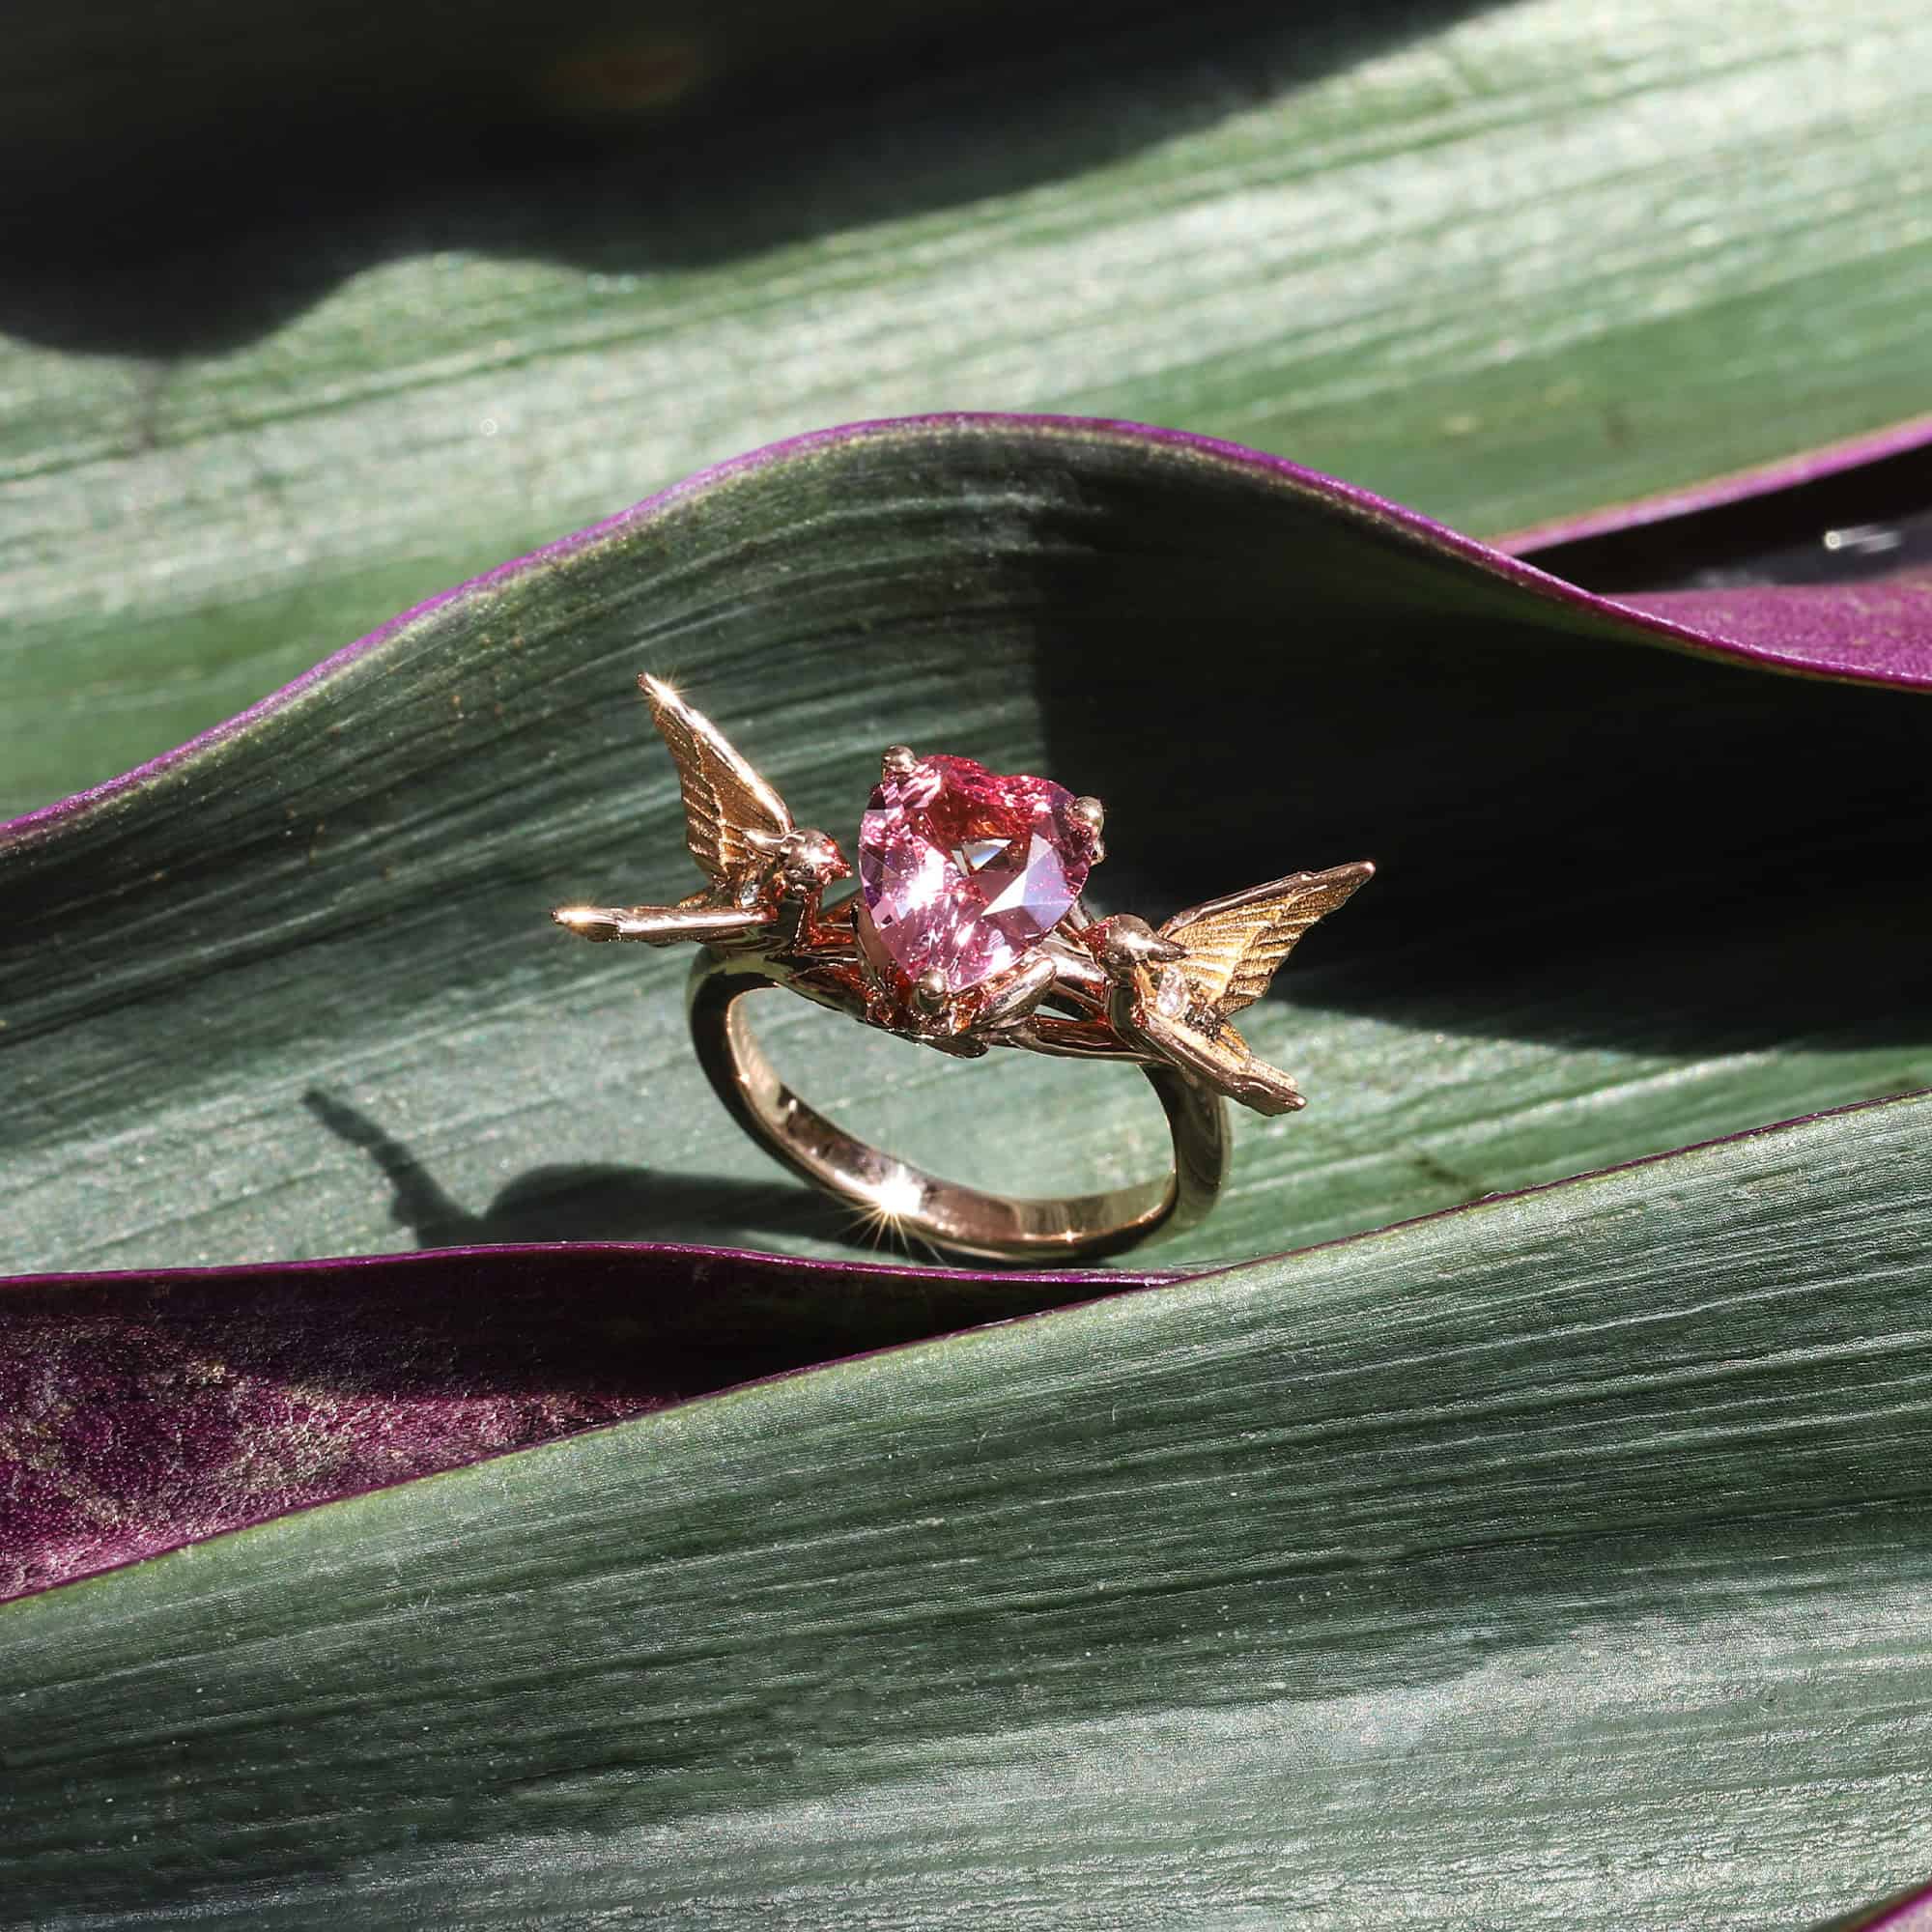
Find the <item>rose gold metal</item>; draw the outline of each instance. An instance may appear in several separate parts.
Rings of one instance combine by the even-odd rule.
[[[1192,1226],[1209,1210],[1225,1180],[1233,1142],[1226,1108],[1220,1095],[1166,1065],[1139,1063],[1166,1115],[1173,1144],[1173,1167],[1157,1178],[1106,1192],[1043,1199],[1016,1198],[988,1193],[928,1174],[863,1141],[821,1114],[784,1083],[769,1062],[750,1027],[748,1009],[753,996],[778,986],[806,991],[783,964],[758,955],[725,954],[708,949],[695,961],[689,988],[689,1022],[697,1058],[716,1094],[742,1128],[794,1173],[858,1211],[867,1222],[901,1236],[968,1257],[1033,1262],[1094,1259],[1129,1248],[1159,1229]]]
[[[1075,797],[1069,813],[1085,826],[1093,837],[1093,863],[1097,864],[1103,861],[1106,855],[1101,836],[1104,825],[1104,808],[1099,798],[1090,795]]]
[[[1223,1186],[1232,1148],[1226,1098],[1273,1116],[1306,1105],[1291,1077],[1255,1057],[1230,1021],[1260,996],[1302,934],[1374,875],[1368,863],[1294,874],[1176,915],[1157,929],[1131,914],[1094,922],[1077,900],[1053,930],[999,975],[954,993],[936,973],[903,983],[857,893],[828,907],[826,889],[852,872],[837,843],[822,832],[795,827],[781,798],[711,724],[664,682],[639,679],[679,772],[689,846],[709,885],[674,907],[558,907],[554,921],[587,940],[700,944],[688,993],[693,1043],[714,1090],[742,1127],[794,1172],[890,1230],[963,1255],[1009,1260],[1095,1258],[1203,1218]],[[860,1022],[960,1057],[979,1057],[994,1046],[1138,1065],[1162,1103],[1173,1142],[1171,1172],[1108,1193],[1023,1200],[983,1192],[923,1173],[845,1132],[785,1086],[762,1052],[747,1021],[745,999],[780,986]],[[1100,800],[1083,795],[1072,810],[1096,838],[1105,818]],[[891,746],[881,761],[888,778],[918,764],[909,749]]]

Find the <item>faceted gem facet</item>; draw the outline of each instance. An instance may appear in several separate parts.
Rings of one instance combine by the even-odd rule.
[[[1178,1020],[1185,1014],[1189,1004],[1189,990],[1184,977],[1178,966],[1168,965],[1163,968],[1156,986],[1155,1008],[1162,1016]]]
[[[890,775],[873,790],[859,832],[859,868],[864,901],[882,946],[910,980],[936,969],[953,993],[978,984],[1012,964],[1058,923],[1085,887],[1095,838],[1069,810],[1073,794],[1050,781],[1025,776],[1002,777],[966,758],[934,754],[902,775]]]

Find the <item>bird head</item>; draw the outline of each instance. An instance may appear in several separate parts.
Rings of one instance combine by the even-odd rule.
[[[1118,984],[1131,984],[1136,969],[1183,958],[1185,949],[1161,937],[1144,919],[1124,913],[1105,919],[1087,933],[1087,943],[1101,966]]]
[[[812,829],[799,829],[786,834],[779,847],[776,866],[784,892],[791,896],[813,897],[834,882],[851,877],[851,868],[837,843],[826,834]]]

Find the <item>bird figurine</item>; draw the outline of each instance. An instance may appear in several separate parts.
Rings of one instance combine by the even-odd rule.
[[[1298,872],[1176,914],[1156,929],[1135,915],[1119,915],[1099,922],[1087,935],[1088,944],[1112,983],[1107,1018],[1117,1037],[1152,1060],[1164,1061],[1265,1116],[1296,1112],[1306,1104],[1291,1076],[1254,1056],[1231,1018],[1262,996],[1291,951],[1312,924],[1340,906],[1375,874],[1372,864],[1359,862],[1318,872]]]
[[[712,723],[662,680],[645,673],[639,680],[678,772],[686,823],[686,845],[709,884],[672,906],[558,906],[552,915],[556,924],[592,941],[633,941],[657,946],[688,941],[723,949],[810,946],[820,941],[821,896],[828,886],[852,874],[838,842],[821,831],[797,828],[784,802]]]

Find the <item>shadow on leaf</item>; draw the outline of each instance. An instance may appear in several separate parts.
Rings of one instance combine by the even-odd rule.
[[[663,5],[620,22],[596,6],[533,9],[524,0],[497,0],[469,14],[455,47],[442,12],[407,4],[358,21],[236,11],[236,31],[185,37],[172,16],[154,15],[151,46],[138,21],[117,14],[109,59],[84,14],[43,13],[10,50],[0,178],[32,192],[0,198],[12,229],[0,327],[60,347],[170,357],[228,350],[269,332],[362,270],[402,256],[453,250],[560,261],[610,275],[711,265],[850,228],[1062,180],[1223,117],[1471,10],[1469,0],[1373,0],[1342,20],[1225,2],[1168,19],[1148,4],[1025,13],[1012,4],[927,6],[910,13],[769,9],[739,0],[698,19]]]
[[[690,1174],[669,1175],[619,1164],[534,1167],[508,1183],[481,1213],[471,1213],[450,1197],[414,1154],[372,1119],[313,1087],[302,1094],[303,1106],[331,1133],[368,1155],[393,1191],[393,1217],[425,1248],[572,1241],[611,1242],[647,1240],[659,1235],[671,1214],[718,1218],[721,1223],[780,1236],[837,1237],[843,1218],[827,1203],[801,1186]]]
[[[1743,672],[1729,665],[1560,630],[1535,603],[1471,599],[1448,572],[1335,526],[1326,549],[1282,542],[1278,506],[1204,481],[1189,496],[1140,504],[1131,486],[1056,510],[1035,536],[1019,606],[1078,613],[1080,634],[1107,639],[1104,677],[1091,650],[1040,641],[1036,671],[1054,773],[1107,799],[1112,853],[1098,897],[1160,913],[1304,866],[1373,858],[1379,877],[1298,954],[1290,995],[1320,980],[1323,999],[1430,1026],[1577,1044],[1702,1054],[1805,1039],[1922,1046],[1932,1036],[1932,902],[1914,886],[1927,867],[1926,700],[1883,690]]]

